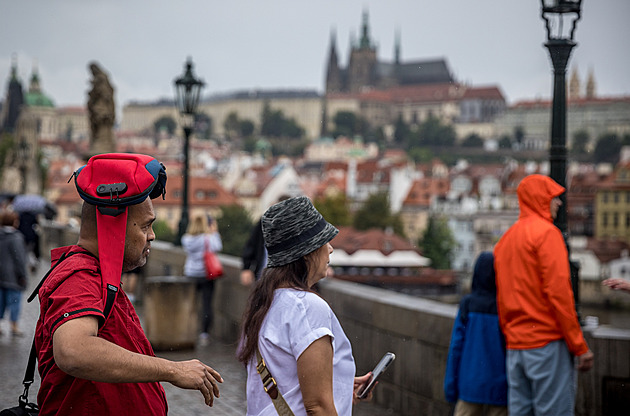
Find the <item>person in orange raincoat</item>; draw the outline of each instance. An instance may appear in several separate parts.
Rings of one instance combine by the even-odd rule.
[[[500,324],[506,340],[507,353],[506,364],[508,379],[508,407],[510,416],[525,415],[573,415],[575,402],[575,376],[573,357],[577,357],[577,368],[586,372],[593,364],[593,356],[583,336],[575,309],[573,293],[570,282],[570,269],[567,249],[561,232],[553,223],[561,203],[559,196],[566,190],[549,177],[537,174],[528,176],[522,180],[517,189],[520,211],[519,219],[506,232],[497,244],[494,251],[497,289],[497,305]]]

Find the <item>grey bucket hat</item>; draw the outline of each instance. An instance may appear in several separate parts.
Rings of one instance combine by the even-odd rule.
[[[316,250],[332,240],[338,234],[339,230],[325,220],[312,204],[309,198],[302,196],[285,200],[270,207],[262,216],[262,229],[268,256],[267,267],[276,267],[288,264]]]

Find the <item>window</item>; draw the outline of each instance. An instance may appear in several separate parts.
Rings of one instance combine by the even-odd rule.
[[[619,216],[617,212],[613,213],[613,228],[617,229],[619,225]]]
[[[608,215],[607,213],[603,213],[602,216],[602,225],[604,228],[608,226]]]

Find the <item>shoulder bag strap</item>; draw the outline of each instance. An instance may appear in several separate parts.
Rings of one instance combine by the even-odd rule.
[[[257,371],[261,378],[265,392],[269,395],[279,416],[294,416],[294,414],[286,402],[279,390],[276,382],[266,365],[265,361],[262,357],[258,348],[256,348],[256,354],[258,362],[257,367]]]

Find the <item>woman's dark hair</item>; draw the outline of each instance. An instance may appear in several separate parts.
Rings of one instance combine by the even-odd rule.
[[[262,324],[272,304],[275,289],[282,288],[292,288],[305,291],[313,292],[309,287],[307,282],[309,267],[312,262],[312,253],[286,265],[264,269],[262,276],[257,282],[249,297],[247,306],[243,315],[242,324],[241,343],[237,353],[237,359],[246,365],[255,353]]]

